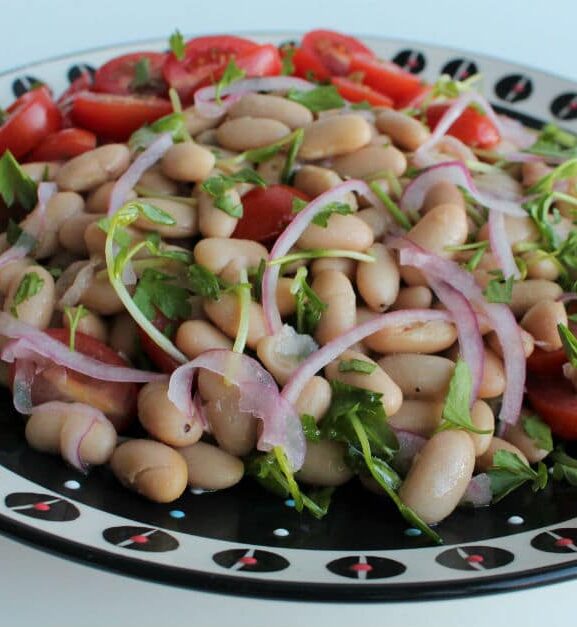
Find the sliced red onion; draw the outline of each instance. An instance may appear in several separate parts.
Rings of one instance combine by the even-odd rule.
[[[193,379],[197,369],[202,368],[223,376],[239,389],[239,410],[253,415],[262,421],[263,428],[257,444],[258,450],[269,451],[278,446],[282,447],[293,469],[298,470],[303,465],[306,445],[299,416],[292,405],[280,396],[277,385],[269,372],[262,367],[259,362],[246,355],[226,350],[209,350],[177,369],[171,374],[168,394],[168,398],[182,411],[189,414],[192,409],[191,391]]]
[[[23,415],[27,415],[31,414],[33,408],[32,393],[32,386],[34,381],[36,370],[36,366],[32,361],[26,360],[18,360],[15,365],[14,379],[13,384],[13,403],[16,410]]]
[[[555,300],[559,302],[566,303],[571,302],[577,300],[577,293],[575,292],[565,292]]]
[[[83,442],[95,425],[99,423],[108,425],[111,432],[115,432],[113,425],[100,410],[82,403],[67,403],[54,401],[38,406],[44,411],[53,411],[57,413],[64,413],[68,416],[63,425],[60,435],[60,451],[63,458],[81,472],[86,473],[89,468],[81,456],[80,450]]]
[[[493,210],[517,217],[524,217],[528,214],[520,206],[521,199],[517,202],[506,199],[478,190],[467,167],[459,161],[452,161],[439,164],[431,167],[418,176],[406,187],[400,202],[400,206],[403,211],[418,211],[422,206],[427,192],[436,184],[440,182],[450,182],[465,189],[479,204]]]
[[[244,95],[254,92],[262,92],[285,91],[293,88],[302,91],[309,91],[315,88],[315,84],[300,78],[285,76],[250,78],[238,81],[222,89],[221,97],[229,96],[220,104],[213,101],[216,96],[216,86],[208,86],[197,90],[194,97],[194,104],[197,111],[202,117],[214,118],[225,114],[228,109]]]
[[[158,161],[159,161],[173,144],[171,133],[164,133],[154,140],[133,162],[129,167],[116,182],[112,189],[109,202],[108,213],[109,216],[113,215],[124,205],[129,192],[138,182],[144,173]]]
[[[276,241],[269,255],[269,262],[286,255],[302,234],[316,215],[321,212],[327,204],[341,200],[348,193],[355,192],[364,196],[372,205],[385,211],[383,205],[365,181],[353,179],[340,184],[317,197],[306,206],[290,223]],[[272,335],[278,333],[282,328],[282,320],[277,306],[276,291],[280,269],[280,265],[267,265],[262,279],[262,301],[268,334]]]
[[[493,495],[491,488],[491,483],[489,475],[485,473],[482,473],[475,476],[470,480],[465,493],[460,501],[460,505],[471,505],[475,507],[481,507],[490,505]]]
[[[409,470],[415,457],[421,450],[428,440],[422,436],[409,431],[398,429],[393,429],[399,445],[399,449],[394,458],[394,464],[397,470],[402,474],[406,474]]]
[[[500,153],[499,157],[509,162],[516,163],[531,163],[544,161],[544,157],[531,153],[521,152],[513,151],[515,152]]]
[[[511,246],[508,241],[504,214],[490,209],[488,222],[491,250],[505,278],[512,276],[516,279],[520,279],[521,275],[515,261]]]
[[[415,153],[412,160],[414,165],[419,168],[425,168],[443,162],[450,162],[456,159],[464,163],[471,161],[477,161],[477,157],[470,148],[457,138],[446,134],[444,137],[440,139],[436,146],[436,150],[432,150],[420,153]]]
[[[462,269],[452,261],[438,256],[424,250],[406,238],[399,238],[388,245],[400,249],[400,264],[420,268],[428,275],[444,281],[463,294],[475,309],[480,309],[488,318],[498,338],[503,351],[503,357],[507,384],[504,393],[499,418],[510,424],[516,424],[519,417],[523,399],[526,373],[526,363],[521,334],[516,321],[510,309],[506,305],[487,302],[480,287],[476,283],[473,275]]]
[[[57,292],[64,287],[65,290],[60,297],[57,303],[57,308],[63,311],[65,307],[75,307],[93,279],[95,268],[102,263],[102,259],[92,258],[87,261],[75,262],[68,267],[58,279],[56,283],[56,288]],[[74,272],[76,274],[70,283],[70,280]]]
[[[47,363],[56,364],[99,380],[121,382],[147,382],[167,379],[166,375],[124,367],[107,364],[79,352],[71,352],[67,346],[43,332],[14,318],[5,312],[0,312],[0,335],[14,340],[5,345],[0,355],[3,360],[10,363],[21,359],[33,361],[37,366]]]
[[[27,220],[30,224],[26,231],[22,232],[14,244],[0,255],[0,267],[1,267],[13,261],[24,258],[32,249],[36,243],[40,240],[45,224],[45,215],[47,203],[50,199],[57,191],[57,184],[50,182],[42,182],[38,184],[37,193],[38,200],[36,206],[28,216]]]
[[[346,332],[329,342],[302,362],[281,391],[281,395],[291,404],[295,404],[308,381],[318,372],[353,345],[367,337],[385,328],[437,321],[452,321],[452,317],[447,311],[423,309],[414,309],[410,310],[400,310],[378,315]]]
[[[476,401],[483,377],[485,356],[483,340],[480,331],[477,316],[468,300],[460,292],[444,281],[427,276],[428,283],[439,299],[451,314],[457,327],[459,344],[462,357],[469,367],[472,378],[472,390],[470,402],[471,407]]]
[[[521,150],[531,147],[535,142],[537,138],[537,132],[527,127],[517,120],[504,115],[496,115],[497,126],[501,137],[514,145]]]

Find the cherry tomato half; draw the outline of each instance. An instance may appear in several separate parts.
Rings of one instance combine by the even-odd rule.
[[[393,106],[393,100],[387,96],[378,92],[367,86],[342,77],[334,77],[330,80],[335,86],[342,97],[351,102],[356,103],[366,101],[372,106],[389,107]]]
[[[562,371],[562,365],[568,361],[564,348],[552,351],[545,351],[539,347],[535,347],[533,352],[527,360],[527,371],[533,374],[543,376],[563,376]]]
[[[97,139],[94,133],[83,129],[75,128],[67,128],[48,135],[26,159],[31,162],[67,160],[95,148],[97,143]]]
[[[147,333],[146,333],[137,325],[137,332],[141,347],[146,354],[158,369],[162,372],[170,374],[182,364],[176,360],[167,353],[154,342]],[[164,334],[166,328],[173,322],[158,310],[152,324]]]
[[[455,137],[470,147],[487,149],[492,147],[500,141],[500,136],[498,130],[488,116],[469,106],[450,127],[447,133]],[[449,107],[449,104],[440,103],[431,105],[427,109],[427,122],[430,128],[433,130]]]
[[[567,440],[577,440],[577,393],[572,383],[563,376],[544,376],[530,375],[527,380],[527,396],[534,409],[551,428],[553,434]]]
[[[402,108],[407,106],[421,94],[426,88],[416,76],[400,68],[395,63],[375,59],[373,55],[368,55],[360,53],[351,54],[349,72],[362,76],[362,82],[378,92],[391,98],[394,102],[396,108]]]
[[[35,148],[45,137],[61,128],[62,120],[62,115],[53,100],[47,87],[41,86],[24,94],[19,98],[7,109],[8,117],[0,128],[0,155],[9,149],[17,160]]]
[[[172,107],[168,100],[152,96],[126,96],[94,93],[90,92],[81,92],[73,96],[70,114],[70,118],[75,125],[89,130],[106,139],[124,141],[138,128],[172,112]]]
[[[184,60],[180,61],[173,54],[169,54],[164,66],[164,78],[169,85],[177,90],[181,99],[187,103],[191,101],[195,90],[202,86],[210,83],[218,70],[226,65],[231,58],[236,58],[240,55],[254,50],[258,45],[249,40],[233,36],[218,35],[194,38],[186,43]]]
[[[275,184],[265,188],[255,187],[242,197],[243,211],[243,217],[239,220],[232,236],[233,238],[254,240],[270,246],[296,215],[292,209],[293,200],[297,198],[307,201],[311,200],[306,194],[292,187],[281,184]]]
[[[33,404],[38,404],[55,400],[71,402],[81,402],[97,408],[104,412],[119,432],[125,429],[130,423],[135,415],[138,390],[138,384],[128,383],[100,381],[57,365],[45,369],[35,377],[32,389]],[[118,366],[127,366],[126,362],[113,350],[98,340],[78,331],[75,336],[75,350],[107,364]],[[65,344],[69,344],[69,330],[62,328],[46,329],[48,335]]]
[[[94,76],[93,91],[102,93],[122,95],[138,94],[157,95],[166,95],[167,87],[163,74],[163,68],[168,55],[164,53],[150,52],[137,52],[114,58],[99,68]],[[136,70],[139,63],[144,63],[149,78],[145,83],[140,85],[136,82],[137,76]]]
[[[306,62],[304,58],[315,59],[315,62],[311,62],[311,67],[306,69],[316,74],[318,70],[317,63],[321,64],[330,75],[346,75],[349,71],[350,56],[355,53],[361,53],[373,58],[375,54],[357,39],[334,31],[326,30],[314,30],[309,32],[303,37],[300,49],[302,50],[300,62]],[[324,77],[318,76],[319,79]]]

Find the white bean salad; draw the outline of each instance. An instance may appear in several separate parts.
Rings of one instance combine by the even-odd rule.
[[[166,53],[136,53],[111,60],[91,76],[81,76],[56,103],[44,85],[26,94],[7,110],[0,128],[0,191],[6,210],[0,245],[0,336],[3,382],[12,392],[15,409],[26,418],[25,440],[36,450],[60,456],[81,472],[106,463],[121,484],[156,503],[172,502],[189,487],[210,490],[230,489],[248,475],[317,518],[327,514],[332,491],[350,480],[391,500],[409,524],[441,543],[434,526],[458,508],[487,506],[527,483],[537,492],[554,479],[577,484],[577,462],[562,447],[577,436],[577,347],[572,310],[577,276],[577,138],[549,124],[538,132],[496,112],[476,89],[476,77],[461,83],[443,75],[433,86],[381,59],[356,39],[329,31],[310,31],[300,43],[277,47],[228,36],[196,38],[186,43],[177,30]],[[45,123],[37,135],[22,111],[43,106]]]

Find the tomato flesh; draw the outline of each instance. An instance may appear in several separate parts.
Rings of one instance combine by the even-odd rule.
[[[66,160],[72,158],[95,148],[97,143],[97,139],[95,134],[87,130],[75,128],[67,128],[48,135],[32,153],[28,156],[27,160],[32,162],[37,161],[49,161]]]
[[[487,149],[496,145],[500,140],[499,132],[489,117],[473,108],[468,107],[451,126],[446,133],[452,135],[470,147]],[[448,109],[450,105],[442,103],[430,105],[426,111],[428,125],[433,130]]]
[[[163,68],[168,54],[153,52],[137,52],[114,58],[106,63],[97,70],[94,77],[93,90],[102,93],[122,95],[138,94],[159,95],[166,95],[167,87],[163,74]],[[147,60],[149,79],[145,85],[139,86],[135,85],[137,63]]]
[[[386,107],[392,107],[394,103],[391,98],[374,90],[370,87],[342,77],[333,77],[331,81],[343,98],[353,103],[366,102],[373,106]]]
[[[266,245],[271,245],[296,215],[292,210],[293,200],[297,198],[307,201],[311,200],[306,194],[290,186],[276,183],[265,188],[255,187],[242,197],[243,211],[243,217],[239,219],[232,237],[240,239],[248,239],[260,242]]]
[[[562,371],[563,364],[568,361],[567,356],[563,348],[553,351],[545,351],[539,347],[535,347],[533,352],[527,360],[527,369],[529,373],[542,376],[563,376]]]
[[[44,138],[60,129],[62,124],[62,114],[52,99],[48,88],[42,86],[24,94],[13,103],[7,110],[8,116],[5,122],[0,127],[0,156],[7,150],[11,151],[15,158],[19,159],[35,148]]]
[[[136,130],[143,126],[171,113],[172,107],[168,100],[152,96],[126,96],[81,92],[73,96],[70,114],[70,118],[75,125],[87,129],[108,140],[124,141]]]
[[[158,369],[164,373],[170,374],[182,364],[172,357],[161,348],[151,339],[149,335],[138,326],[137,331],[141,347],[146,354]],[[171,321],[158,310],[152,323],[155,327],[163,333]]]
[[[309,58],[315,58],[325,69],[331,75],[344,75],[348,73],[351,54],[361,53],[374,58],[374,53],[357,39],[334,31],[326,30],[314,30],[309,32],[304,36],[300,47]],[[314,67],[309,68],[316,73]]]
[[[35,377],[32,389],[33,404],[38,404],[55,400],[85,403],[103,411],[119,432],[127,428],[135,415],[138,390],[138,385],[134,383],[110,382],[95,379],[57,365],[45,369]],[[80,332],[75,333],[75,350],[107,364],[118,366],[127,366],[126,362],[113,350],[98,340]],[[65,344],[69,344],[69,330],[62,328],[46,329],[48,335]]]
[[[566,440],[577,440],[577,393],[572,383],[563,376],[542,376],[530,375],[527,380],[527,396],[534,409],[549,426],[554,434]]]

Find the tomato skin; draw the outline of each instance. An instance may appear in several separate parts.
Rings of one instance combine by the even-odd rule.
[[[542,376],[530,375],[527,380],[527,396],[532,406],[544,421],[551,427],[552,433],[566,440],[577,440],[577,393],[572,383],[563,376]]]
[[[243,215],[239,220],[231,237],[241,239],[248,239],[260,242],[266,245],[271,245],[296,215],[292,210],[292,202],[295,197],[306,201],[310,200],[308,196],[295,188],[281,184],[275,184],[265,188],[255,187],[242,197]]]
[[[160,371],[164,373],[170,374],[182,364],[169,355],[152,340],[146,332],[142,330],[140,326],[137,326],[137,332],[141,347],[149,358]],[[160,310],[156,309],[156,315],[152,323],[157,329],[164,333],[165,329],[173,322],[164,315]]]
[[[568,359],[563,348],[553,351],[545,351],[539,347],[535,347],[533,353],[527,358],[527,369],[529,373],[542,376],[563,376],[562,371],[563,364],[567,363]]]
[[[311,57],[315,57],[317,61],[321,63],[329,74],[339,76],[347,74],[349,70],[349,64],[351,55],[355,53],[362,53],[374,59],[374,53],[357,39],[353,37],[337,32],[328,30],[314,30],[306,33],[302,40],[301,49]],[[314,71],[316,68],[309,68]]]
[[[471,147],[488,149],[497,144],[500,140],[499,132],[487,115],[481,113],[474,108],[468,107],[451,126],[447,132],[447,134],[454,136],[465,144]],[[449,108],[449,104],[440,103],[431,105],[427,108],[427,123],[433,131],[440,119]]]
[[[295,70],[294,75],[308,80],[312,77],[314,79],[320,81],[324,81],[331,78],[331,74],[318,57],[312,52],[301,47],[296,49],[292,59]]]
[[[132,421],[136,414],[138,387],[137,383],[109,382],[95,379],[57,365],[44,370],[36,376],[32,388],[32,394],[34,405],[55,400],[71,402],[81,402],[94,406],[105,413],[118,432],[125,430]],[[127,363],[115,351],[98,340],[80,332],[75,333],[75,350],[107,364],[126,367]],[[48,335],[64,344],[69,344],[69,330],[62,328],[50,328],[45,331]],[[10,369],[9,379],[11,386],[14,376],[14,364]]]
[[[70,118],[75,125],[93,132],[100,137],[116,141],[124,141],[138,128],[172,112],[172,106],[168,100],[152,96],[126,96],[103,94],[88,92],[80,92],[73,97],[70,114]]]
[[[186,43],[184,60],[179,61],[173,53],[169,54],[164,65],[163,74],[166,82],[177,90],[181,99],[186,103],[191,102],[195,90],[202,86],[210,84],[218,71],[225,67],[231,58],[253,51],[258,45],[249,40],[233,36],[218,35],[194,38]]]
[[[153,95],[165,95],[167,91],[167,86],[163,76],[163,68],[168,55],[164,53],[142,51],[120,56],[113,59],[104,64],[96,71],[92,89],[96,92],[121,95],[128,95],[137,93]],[[135,66],[143,59],[147,59],[149,63],[150,85],[136,90],[132,85],[135,78]]]
[[[72,128],[67,128],[48,135],[35,149],[26,159],[32,162],[66,160],[72,158],[95,148],[97,143],[97,139],[95,134],[84,129]]]
[[[0,155],[9,149],[17,160],[35,148],[45,137],[61,128],[62,122],[62,115],[53,100],[47,87],[41,86],[24,94],[13,103],[7,110],[9,116],[0,129]]]
[[[366,101],[372,106],[387,107],[392,108],[394,103],[392,99],[387,96],[376,91],[366,85],[361,84],[342,77],[333,77],[331,81],[343,98],[351,102],[356,103]]]
[[[237,66],[244,70],[247,77],[253,77],[276,76],[280,74],[282,70],[282,59],[281,54],[276,46],[269,44],[259,46],[255,49],[238,56],[236,59]],[[219,81],[227,65],[220,68],[216,75],[216,80]]]
[[[418,77],[402,69],[393,63],[379,60],[365,54],[358,53],[351,55],[349,73],[362,73],[363,83],[375,90],[391,98],[394,102],[395,108],[399,109],[405,107],[419,96],[426,88]]]

